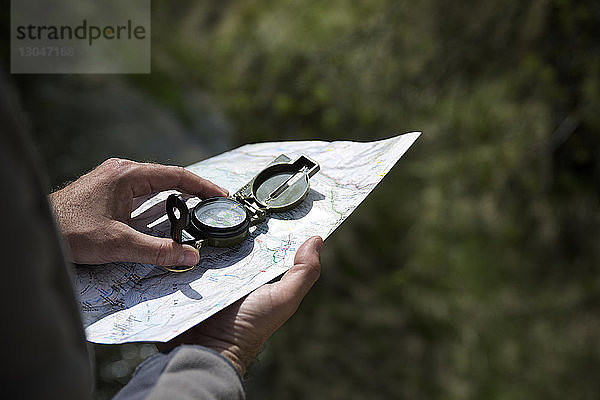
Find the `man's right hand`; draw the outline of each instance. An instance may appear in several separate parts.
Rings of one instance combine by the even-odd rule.
[[[228,196],[227,191],[181,167],[136,162],[114,158],[106,161],[96,168],[73,183],[48,196],[60,229],[69,247],[73,262],[84,264],[97,264],[118,261],[127,261],[153,264],[162,266],[179,265],[193,266],[199,262],[199,252],[191,246],[180,244],[168,238],[159,238],[141,233],[128,225],[134,198],[171,189],[175,189],[204,198],[215,196]]]

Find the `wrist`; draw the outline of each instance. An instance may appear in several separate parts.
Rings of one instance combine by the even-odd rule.
[[[195,340],[195,344],[197,344],[208,348],[218,353],[229,361],[236,369],[242,377],[245,375],[248,366],[254,357],[255,353],[251,354],[247,351],[235,344],[222,341],[214,338],[206,337],[206,338]]]
[[[214,350],[229,361],[239,373],[240,377],[244,377],[247,370],[247,366],[243,363],[236,353],[230,349],[226,348],[219,350],[212,348]]]
[[[245,374],[248,367],[258,350],[256,352],[244,350],[238,345],[209,336],[194,334],[189,336],[184,336],[167,343],[157,343],[157,347],[159,351],[166,353],[183,344],[198,345],[209,349],[219,354],[227,360],[237,371],[242,378]]]

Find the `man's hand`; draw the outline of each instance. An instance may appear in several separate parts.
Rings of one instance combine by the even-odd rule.
[[[227,196],[227,191],[204,179],[180,167],[140,163],[119,159],[109,159],[99,166],[73,183],[49,196],[59,227],[70,249],[73,262],[84,264],[104,263],[116,261],[128,261],[154,264],[163,266],[174,265],[196,265],[199,260],[198,251],[191,246],[179,244],[170,239],[153,237],[135,230],[128,225],[132,209],[133,198],[170,189],[175,189],[204,198],[214,196]]]
[[[250,363],[266,340],[296,311],[301,301],[318,278],[320,274],[320,261],[319,256],[323,243],[321,237],[313,237],[306,241],[297,251],[294,266],[284,274],[281,280],[261,287],[242,299],[167,343],[158,345],[160,351],[167,351],[180,344],[198,344],[215,350],[232,362],[243,377]]]

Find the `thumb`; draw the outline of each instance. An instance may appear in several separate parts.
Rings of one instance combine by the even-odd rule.
[[[319,277],[321,268],[320,259],[320,252],[323,245],[322,237],[316,236],[307,240],[298,250],[295,256],[294,262],[294,266],[284,274],[280,281],[276,283],[277,287],[276,295],[278,303],[287,304],[291,304],[297,307],[301,301]]]
[[[322,248],[323,244],[323,239],[319,236],[314,236],[310,238],[299,247],[294,259],[294,265],[320,265],[320,252]]]
[[[120,235],[120,241],[125,245],[114,247],[115,252],[114,257],[121,261],[137,262],[162,266],[191,266],[196,265],[199,261],[199,252],[193,247],[189,245],[182,245],[169,238],[160,238],[144,234],[123,223]]]

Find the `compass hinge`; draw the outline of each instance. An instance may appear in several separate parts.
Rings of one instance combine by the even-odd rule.
[[[235,196],[235,199],[241,203],[247,211],[251,218],[250,225],[253,226],[259,223],[264,221],[266,218],[266,211],[263,206],[258,203],[254,200],[241,196]]]

